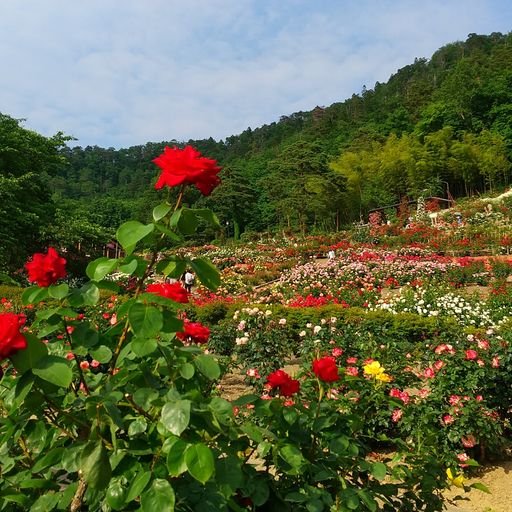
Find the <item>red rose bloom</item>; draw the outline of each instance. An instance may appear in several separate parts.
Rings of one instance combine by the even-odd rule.
[[[147,286],[146,290],[147,292],[162,296],[181,303],[186,303],[189,301],[188,294],[181,284],[177,282],[178,283],[166,284],[151,284]]]
[[[184,331],[176,333],[176,335],[180,340],[202,344],[206,343],[209,337],[210,332],[209,328],[197,322],[191,322],[185,319],[184,326]]]
[[[285,371],[281,370],[277,370],[267,376],[267,384],[272,388],[278,388],[281,395],[287,397],[299,392],[300,386],[299,381],[291,378]]]
[[[9,357],[19,350],[25,349],[27,346],[26,338],[21,334],[19,329],[25,323],[25,317],[11,313],[4,313],[0,315],[0,360]]]
[[[59,257],[58,253],[51,247],[50,247],[47,254],[38,253],[34,254],[31,260],[24,265],[28,272],[28,280],[31,282],[36,282],[39,287],[46,287],[56,282],[57,280],[66,276],[66,272],[65,267],[66,263],[66,259]]]
[[[339,380],[338,369],[334,357],[327,356],[320,359],[315,359],[313,362],[313,371],[318,378],[323,381],[328,382],[333,382]]]
[[[163,153],[152,161],[163,170],[154,188],[159,189],[165,186],[173,187],[184,184],[192,184],[196,186],[204,196],[210,195],[213,189],[220,183],[220,179],[217,175],[221,168],[217,164],[216,160],[203,157],[200,152],[187,145],[183,150],[176,147],[172,149],[166,146]]]

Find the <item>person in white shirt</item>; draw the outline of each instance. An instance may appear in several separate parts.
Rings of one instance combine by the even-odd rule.
[[[192,287],[195,281],[195,277],[193,273],[189,270],[187,270],[184,276],[184,286],[186,290],[190,293],[192,289]]]

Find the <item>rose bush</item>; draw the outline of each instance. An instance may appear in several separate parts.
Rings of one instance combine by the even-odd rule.
[[[83,510],[202,511],[281,510],[285,511],[412,510],[438,511],[444,506],[440,492],[451,483],[465,485],[454,466],[446,478],[447,459],[435,449],[436,444],[410,436],[406,444],[397,435],[398,409],[410,401],[390,352],[381,348],[384,358],[356,357],[356,350],[363,351],[363,342],[355,348],[341,342],[327,353],[318,348],[296,377],[274,367],[279,360],[270,358],[289,342],[287,321],[252,307],[237,314],[237,347],[253,347],[262,370],[251,368],[251,376],[268,382],[264,395],[250,393],[230,402],[217,394],[215,385],[223,373],[217,357],[206,352],[210,329],[184,316],[185,296],[176,286],[147,286],[154,272],[176,280],[186,268],[192,268],[204,286],[214,291],[220,284],[219,272],[206,258],[174,253],[158,258],[168,246],[180,243],[204,221],[218,226],[217,217],[207,210],[191,210],[180,205],[184,187],[193,184],[206,195],[218,184],[218,166],[191,148],[167,150],[156,162],[163,170],[156,187],[181,186],[176,206],[164,202],[154,209],[152,223],[130,221],[120,226],[116,235],[126,254],[123,258],[100,258],[89,263],[86,272],[90,281],[76,288],[62,281],[64,263],[55,251],[34,258],[28,268],[36,285],[23,291],[23,304],[34,308],[34,320],[23,325],[23,318],[11,312],[0,315],[0,345],[4,361],[0,390],[0,452],[3,458],[0,479],[0,507],[4,510]],[[120,288],[106,277],[115,271],[132,277],[129,296],[108,298],[105,311],[96,310],[102,294],[117,294]],[[467,428],[459,441],[468,445],[481,441],[473,429]],[[383,441],[393,446],[393,455],[380,455],[374,451]],[[148,259],[135,251],[141,242],[153,249]]]

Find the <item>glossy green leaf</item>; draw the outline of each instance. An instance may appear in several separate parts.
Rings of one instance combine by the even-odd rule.
[[[204,484],[213,475],[215,467],[214,464],[214,458],[211,449],[207,446],[201,443],[196,443],[188,447],[185,453],[185,461],[189,472],[195,479]]]
[[[156,222],[160,220],[166,216],[171,210],[172,208],[169,204],[163,203],[158,205],[153,209],[153,218]]]
[[[48,289],[45,287],[32,286],[26,289],[25,289],[22,295],[22,301],[23,305],[36,304],[44,300],[48,297]]]
[[[65,283],[64,283],[57,285],[53,285],[49,287],[48,288],[48,293],[50,297],[60,300],[64,299],[68,294],[69,290],[69,286]]]
[[[116,237],[119,242],[127,254],[131,254],[135,248],[137,243],[154,231],[154,224],[145,225],[137,221],[128,221],[119,227],[116,233]]]
[[[118,266],[118,259],[110,259],[106,257],[102,257],[93,261],[88,264],[86,269],[86,273],[89,278],[94,281],[101,281]]]
[[[35,367],[39,360],[46,356],[48,352],[46,345],[40,341],[37,337],[29,333],[24,333],[24,336],[27,342],[27,348],[19,351],[12,355],[10,359],[16,369],[19,373],[23,373],[29,369]]]
[[[212,226],[215,227],[220,227],[220,223],[218,218],[213,211],[212,211],[208,209],[195,209],[194,211],[196,216],[200,217]]]
[[[163,425],[172,433],[178,436],[186,429],[189,424],[190,418],[191,402],[188,400],[177,400],[173,402],[167,402],[162,409],[161,414],[161,420]]]
[[[194,363],[198,370],[205,376],[210,380],[214,380],[219,378],[221,373],[220,367],[214,357],[210,355],[205,354],[201,354],[194,359]]]
[[[67,387],[70,385],[72,378],[72,372],[67,360],[58,356],[48,355],[38,360],[36,364],[32,369],[33,373],[42,379],[55,385],[61,387]]]
[[[211,290],[215,291],[221,283],[220,273],[218,269],[209,261],[205,259],[201,258],[197,258],[190,261],[190,265],[198,277],[202,284]]]
[[[165,446],[168,450],[166,462],[169,473],[172,477],[176,477],[188,470],[187,469],[187,465],[185,459],[185,454],[187,449],[189,445],[184,441],[176,437],[176,438],[168,440],[171,442],[167,443],[171,446]]]
[[[80,461],[80,468],[84,478],[90,487],[101,490],[106,488],[109,484],[111,476],[111,468],[108,455],[103,445],[100,441],[90,441],[84,447]]]
[[[37,460],[31,470],[33,474],[38,473],[51,466],[55,466],[57,462],[61,462],[65,450],[62,446],[51,450],[44,455],[44,456]]]
[[[141,504],[140,508],[141,512],[174,512],[175,508],[175,494],[169,482],[163,479],[155,479],[149,489],[141,497]]]
[[[147,428],[147,420],[143,417],[139,417],[137,418],[131,422],[128,429],[128,433],[129,437],[134,437],[143,433],[146,432]]]
[[[161,311],[154,306],[150,306],[140,303],[135,303],[129,310],[128,316],[131,328],[136,336],[145,337],[154,337],[159,332],[163,325],[163,320]]]
[[[279,449],[279,453],[282,458],[291,466],[296,469],[300,467],[304,463],[304,459],[302,454],[300,450],[297,446],[289,444],[285,444]]]
[[[125,502],[129,503],[138,497],[144,490],[151,479],[151,472],[147,471],[143,472],[141,471],[134,477],[126,495]]]
[[[483,492],[490,494],[492,494],[488,487],[485,484],[478,482],[470,485],[471,488],[474,488]]]
[[[81,322],[76,325],[75,328],[71,334],[73,346],[94,347],[99,341],[99,336],[97,330],[91,327],[91,324],[86,321],[85,322]]]
[[[188,261],[184,259],[177,257],[173,257],[160,261],[157,265],[157,271],[167,277],[175,278],[179,278],[185,272]]]
[[[109,506],[114,510],[123,510],[125,504],[126,490],[121,483],[119,479],[112,479],[108,488],[106,492],[106,500]]]
[[[132,351],[139,357],[143,357],[152,353],[157,349],[158,343],[156,339],[152,338],[134,337],[131,342],[130,346]]]
[[[371,473],[375,479],[379,480],[379,481],[383,480],[386,476],[387,469],[385,464],[381,462],[376,462],[371,465]]]
[[[119,271],[123,273],[128,275],[132,275],[137,269],[139,264],[138,260],[134,257],[132,260],[124,264],[119,267]]]
[[[113,354],[110,348],[104,345],[100,345],[100,346],[93,349],[89,350],[90,355],[96,360],[103,364],[108,363],[111,359]]]
[[[180,367],[179,372],[180,370],[180,375],[184,378],[188,380],[192,378],[194,376],[195,372],[195,368],[192,364],[188,363],[183,363]]]

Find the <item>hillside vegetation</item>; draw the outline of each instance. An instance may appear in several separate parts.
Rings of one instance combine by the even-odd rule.
[[[18,215],[29,216],[22,231],[41,243],[57,243],[71,248],[77,244],[92,247],[110,240],[113,227],[134,215],[144,222],[157,199],[151,186],[159,171],[150,161],[160,154],[165,146],[191,144],[208,157],[217,159],[223,167],[222,184],[207,199],[188,191],[185,203],[214,208],[230,236],[285,228],[293,232],[331,231],[362,217],[372,208],[429,195],[447,196],[448,189],[454,197],[493,192],[509,185],[512,144],[512,34],[494,33],[490,35],[470,34],[465,42],[450,43],[437,51],[429,60],[422,58],[401,69],[385,83],[377,83],[344,101],[281,117],[279,121],[232,136],[223,141],[212,140],[166,141],[120,149],[93,147],[68,147],[62,134],[46,139],[22,128],[18,122],[5,115],[0,116],[0,165],[2,206],[8,209],[9,201],[25,205]],[[19,222],[15,227],[4,217],[0,227],[4,240],[17,240],[21,235]],[[15,242],[8,242],[15,247],[0,254],[9,264],[20,261],[23,251]],[[37,201],[55,206],[38,211],[31,192],[22,184],[23,180],[41,188]],[[32,138],[38,141],[39,158],[25,156],[34,152]]]

